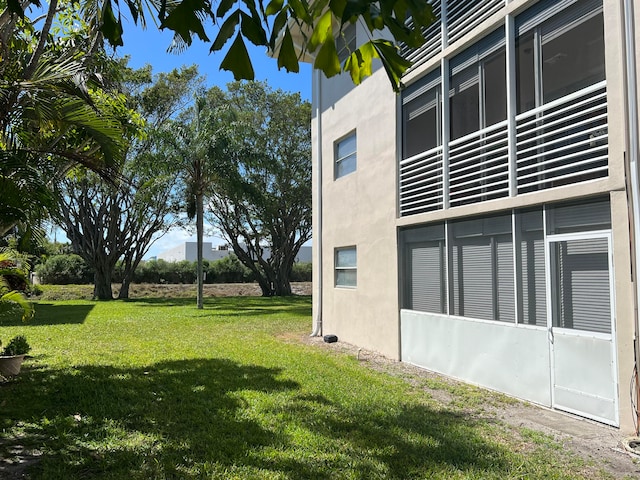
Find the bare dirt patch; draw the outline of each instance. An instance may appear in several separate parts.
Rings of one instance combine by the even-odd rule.
[[[284,341],[297,341],[330,351],[353,356],[364,366],[400,378],[421,390],[444,408],[451,408],[462,412],[471,420],[481,420],[503,425],[521,439],[520,443],[510,447],[525,451],[536,448],[535,442],[527,432],[533,431],[538,432],[556,443],[568,456],[577,455],[585,461],[584,475],[588,477],[603,470],[615,479],[631,479],[640,478],[640,457],[624,449],[625,435],[617,429],[575,416],[537,406],[494,392],[472,386],[409,364],[392,360],[381,355],[343,342],[325,343],[321,337],[298,336],[297,340],[288,336]]]
[[[131,284],[129,292],[129,299],[148,298],[183,298],[196,297],[196,285],[188,284]],[[91,299],[93,294],[93,285],[46,285],[42,287],[43,293],[36,298],[40,300],[54,300]],[[204,284],[204,297],[252,296],[261,296],[261,290],[257,283],[228,283],[224,284]],[[311,282],[293,282],[291,286],[293,295],[311,295],[312,287]],[[114,299],[118,296],[120,284],[112,284]]]

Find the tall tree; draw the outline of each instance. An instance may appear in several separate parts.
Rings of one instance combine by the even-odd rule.
[[[93,55],[87,55],[89,33],[69,4],[52,2],[39,29],[27,18],[21,18],[10,13],[6,4],[0,0],[0,187],[3,193],[0,197],[0,236],[19,223],[32,225],[44,220],[54,209],[56,197],[56,180],[75,164],[83,164],[107,177],[122,156],[122,130],[117,121],[96,108],[90,92],[101,87],[98,75],[104,56],[99,50]],[[71,8],[62,14],[55,10],[57,6]],[[52,26],[54,17],[58,20],[55,35]]]
[[[179,173],[163,149],[166,132],[165,125],[176,112],[184,107],[201,80],[195,67],[188,67],[157,76],[151,85],[149,68],[134,72],[129,71],[125,77],[128,95],[120,95],[121,102],[140,111],[148,120],[142,128],[144,135],[136,139],[136,129],[130,130],[131,145],[116,183],[105,183],[97,176],[85,171],[79,171],[64,180],[64,199],[61,203],[63,221],[62,226],[76,251],[95,271],[94,297],[100,299],[112,299],[111,281],[116,262],[122,258],[123,278],[118,298],[127,298],[134,271],[154,240],[174,225],[179,203],[176,196]],[[134,123],[140,117],[126,118],[131,109],[122,107],[123,123]]]
[[[260,286],[264,296],[291,295],[290,275],[299,249],[311,236],[311,137],[310,130],[311,108],[309,103],[301,101],[300,96],[270,89],[264,82],[236,82],[228,85],[228,103],[234,111],[234,156],[228,155],[209,191],[211,223],[218,227],[231,245],[238,259],[252,271]]]
[[[229,128],[232,120],[225,96],[219,88],[215,87],[208,91],[206,96],[199,95],[192,107],[183,112],[171,128],[173,135],[169,136],[171,156],[182,173],[182,181],[184,188],[184,198],[188,217],[196,220],[197,248],[197,308],[203,309],[203,285],[204,281],[203,262],[204,212],[205,196],[211,191],[211,187],[218,175],[220,166],[230,155],[229,144]]]

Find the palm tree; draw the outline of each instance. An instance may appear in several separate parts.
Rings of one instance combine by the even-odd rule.
[[[196,219],[197,251],[197,308],[203,309],[203,248],[204,226],[204,202],[205,194],[211,187],[218,172],[220,159],[228,154],[228,130],[230,123],[230,112],[223,100],[222,91],[214,87],[204,96],[197,97],[193,106],[184,113],[168,130],[174,133],[166,137],[170,147],[170,154],[174,156],[183,173],[183,182],[185,189],[186,213],[190,220]]]
[[[53,211],[56,203],[56,180],[74,165],[83,164],[107,177],[113,174],[113,167],[118,161],[123,150],[121,128],[117,121],[97,108],[92,93],[99,89],[96,72],[102,65],[85,52],[90,36],[85,38],[76,34],[54,37],[50,33],[58,2],[53,0],[50,4],[41,29],[37,30],[34,22],[11,13],[6,3],[0,0],[0,126],[0,184],[3,194],[0,200],[0,237],[17,223],[31,224],[39,222]],[[96,51],[94,57],[100,57],[100,53]]]

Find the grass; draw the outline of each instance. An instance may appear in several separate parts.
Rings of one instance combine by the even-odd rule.
[[[352,357],[290,340],[309,333],[311,308],[309,297],[282,298],[211,298],[199,312],[191,299],[146,299],[124,302],[57,301],[39,303],[33,322],[0,327],[0,339],[25,332],[33,348],[33,356],[16,379],[0,387],[0,458],[13,459],[16,451],[27,453],[29,479],[195,479],[206,478],[277,479],[400,479],[423,478],[470,479],[550,479],[607,478],[562,451],[555,442],[529,431],[519,433],[492,421],[470,419],[455,404],[444,406],[422,393],[421,386],[367,368]],[[465,395],[463,386],[450,393]]]

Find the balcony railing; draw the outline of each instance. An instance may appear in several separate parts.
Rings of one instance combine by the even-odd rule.
[[[505,6],[505,0],[451,0],[447,2],[447,21],[448,43],[453,43],[482,23],[488,18]]]
[[[508,124],[506,120],[492,126],[465,136],[450,143],[449,156],[449,191],[450,205],[455,206],[507,196],[509,192],[508,171]]]
[[[403,160],[400,164],[400,207],[402,216],[411,215],[436,210],[443,208],[443,168],[442,147],[440,146],[416,156]]]
[[[517,186],[519,194],[607,176],[608,172],[608,128],[606,94],[606,82],[601,82],[524,113],[516,117]]]
[[[399,195],[400,215],[405,216],[441,209],[510,196],[510,185],[516,185],[515,195],[519,195],[608,176],[608,125],[606,85],[603,81],[492,126],[450,142],[446,154],[441,146],[407,159],[400,161]],[[509,126],[515,129],[515,142],[509,142]],[[515,157],[514,169],[509,168],[509,159]],[[509,174],[517,176],[511,182]]]

